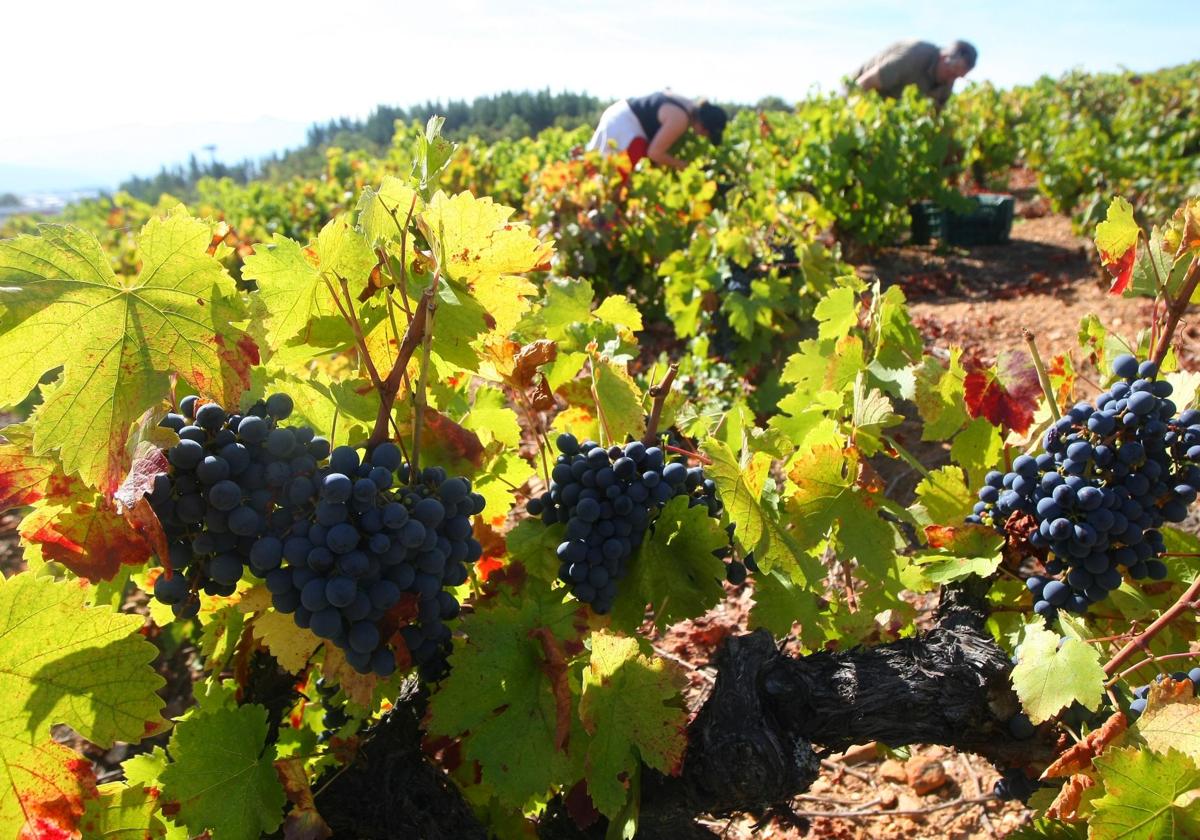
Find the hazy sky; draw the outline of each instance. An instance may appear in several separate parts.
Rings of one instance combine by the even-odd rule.
[[[975,43],[981,56],[970,78],[1010,85],[1072,68],[1146,70],[1200,58],[1194,2],[1053,2],[922,2],[918,0],[726,0],[577,2],[541,0],[317,3],[306,0],[206,3],[136,0],[23,0],[5,5],[4,119],[0,121],[0,190],[114,184],[132,171],[147,174],[214,143],[218,158],[233,160],[299,144],[309,123],[343,115],[362,116],[378,103],[398,104],[546,87],[614,98],[670,86],[683,93],[748,103],[771,93],[794,101],[816,85],[828,89],[869,55],[899,37],[918,37],[941,43],[959,36]]]

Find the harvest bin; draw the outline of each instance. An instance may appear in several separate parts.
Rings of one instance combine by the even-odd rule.
[[[939,238],[948,244],[964,246],[1008,243],[1014,214],[1014,198],[1010,195],[985,193],[965,198],[974,207],[965,213],[958,213],[929,202],[918,202],[911,207],[911,231],[913,244],[928,244],[931,237]]]

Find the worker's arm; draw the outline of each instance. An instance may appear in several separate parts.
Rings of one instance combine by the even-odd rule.
[[[876,65],[863,72],[855,81],[856,85],[860,88],[866,90],[881,90],[880,66]]]
[[[670,150],[686,131],[690,121],[688,115],[682,108],[669,103],[660,106],[659,113],[660,128],[649,145],[647,155],[656,164],[682,169],[686,168],[686,162],[671,155]]]

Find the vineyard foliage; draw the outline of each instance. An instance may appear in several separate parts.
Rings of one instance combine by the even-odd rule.
[[[1045,735],[1072,728],[1095,752],[1054,764],[1035,800],[1043,837],[1087,819],[1094,837],[1189,836],[1200,782],[1200,703],[1185,680],[1154,683],[1136,723],[1124,727],[1132,686],[1150,682],[1159,666],[1138,660],[1116,673],[1103,667],[1119,643],[1172,608],[1200,575],[1200,539],[1166,526],[1167,580],[1123,580],[1100,609],[1043,620],[1024,582],[1033,563],[993,528],[966,523],[990,471],[1039,446],[1057,411],[1090,394],[1083,370],[1109,381],[1109,364],[1123,352],[1148,357],[1162,333],[1117,334],[1088,319],[1075,346],[1053,347],[1044,364],[1024,347],[1000,348],[994,365],[924,342],[899,289],[861,280],[843,260],[837,236],[874,244],[894,237],[914,199],[948,200],[964,166],[995,173],[1023,158],[1064,209],[1120,190],[1096,236],[1100,258],[1117,276],[1117,291],[1189,303],[1200,258],[1200,203],[1183,203],[1197,124],[1183,72],[1150,77],[1078,77],[1004,93],[975,88],[942,117],[916,98],[826,97],[803,102],[792,115],[740,113],[720,150],[690,149],[694,164],[680,174],[572,152],[586,134],[550,129],[536,139],[451,145],[436,124],[402,129],[384,159],[331,150],[322,177],[273,183],[202,182],[195,205],[114,198],[75,205],[58,224],[15,222],[0,246],[0,345],[8,362],[0,402],[21,419],[2,430],[0,508],[19,508],[24,569],[0,583],[0,695],[7,736],[0,744],[0,836],[260,837],[323,836],[318,789],[346,765],[413,672],[422,604],[407,592],[379,620],[397,671],[360,669],[342,648],[312,631],[251,568],[230,589],[205,588],[192,615],[149,597],[172,574],[170,540],[146,497],[179,440],[187,396],[249,415],[268,394],[290,394],[286,424],[361,450],[394,439],[408,459],[468,479],[484,505],[470,526],[483,554],[452,589],[450,674],[429,686],[428,746],[478,816],[502,836],[532,837],[535,819],[554,798],[576,792],[616,838],[636,833],[645,773],[679,774],[686,755],[688,716],[679,669],[650,646],[648,634],[717,606],[736,563],[752,570],[750,623],[806,652],[871,646],[917,635],[922,614],[912,596],[986,577],[992,636],[1016,665],[1010,695],[997,701],[997,733],[1021,713]],[[560,434],[609,446],[644,439],[702,468],[723,506],[660,505],[606,615],[571,598],[559,582],[566,526],[530,516],[525,506],[548,489]],[[1156,657],[1195,651],[1200,625],[1188,614],[1143,641]],[[107,748],[133,743],[121,776],[102,780],[70,742]],[[1198,379],[1163,351],[1163,376],[1180,411],[1195,404]],[[164,707],[162,677],[192,667],[191,699]],[[283,705],[256,689],[265,662],[288,673]],[[1117,150],[1134,136],[1147,150],[1127,158]],[[1134,209],[1161,220],[1140,233]],[[1109,97],[1122,84],[1138,95]],[[1068,168],[1087,176],[1067,186]]]

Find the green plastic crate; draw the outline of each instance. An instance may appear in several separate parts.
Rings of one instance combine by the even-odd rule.
[[[934,238],[942,239],[944,218],[943,211],[936,203],[929,201],[919,201],[910,206],[911,222],[911,244],[918,245],[927,245]]]
[[[943,238],[948,244],[960,246],[986,245],[1007,243],[1010,237],[1014,214],[1014,198],[1010,195],[985,193],[969,197],[975,207],[965,215],[946,210],[943,215]]]

